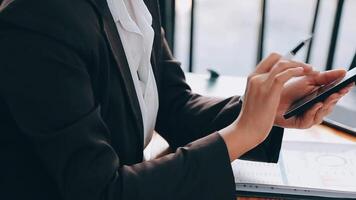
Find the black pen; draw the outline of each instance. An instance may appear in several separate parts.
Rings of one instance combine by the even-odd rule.
[[[299,50],[303,48],[312,38],[313,37],[312,35],[302,41],[294,48],[289,52],[282,57],[283,60],[289,60],[293,59],[296,54],[297,54]]]

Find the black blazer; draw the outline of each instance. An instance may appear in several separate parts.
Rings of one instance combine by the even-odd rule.
[[[159,110],[156,129],[169,143],[176,152],[159,159],[143,162],[143,128],[140,109],[122,45],[113,20],[105,0],[16,0],[0,10],[0,199],[71,200],[116,200],[153,199],[157,200],[178,199],[234,199],[234,180],[226,147],[220,136],[214,132],[228,125],[238,116],[241,106],[238,96],[225,99],[206,98],[193,93],[187,84],[179,63],[172,56],[162,33],[157,0],[144,0],[153,16],[153,25],[155,36],[152,58],[152,65],[159,92]],[[283,130],[275,127],[266,141],[243,157],[247,159],[276,162],[278,158]]]

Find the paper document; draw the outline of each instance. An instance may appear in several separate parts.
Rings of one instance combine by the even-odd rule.
[[[323,143],[301,142],[284,142],[282,148],[279,163],[275,164],[246,161],[238,160],[232,163],[237,190],[244,191],[272,193],[328,197],[341,198],[356,198],[356,145],[350,144],[333,144]]]

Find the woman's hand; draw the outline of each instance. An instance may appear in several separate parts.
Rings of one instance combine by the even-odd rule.
[[[282,93],[284,90],[285,83],[294,77],[299,77],[309,73],[312,71],[310,66],[302,63],[280,60],[281,56],[277,54],[271,54],[257,66],[256,71],[249,76],[242,109],[240,114],[237,120],[229,126],[220,131],[221,134],[229,150],[230,158],[234,160],[259,144],[267,137],[274,124]]]
[[[325,116],[331,113],[335,105],[340,98],[349,92],[353,84],[343,89],[327,98],[324,102],[318,103],[316,104],[302,115],[293,117],[288,119],[284,119],[283,115],[291,105],[295,101],[308,94],[318,88],[319,86],[327,84],[344,77],[346,72],[345,70],[330,70],[332,71],[320,72],[313,72],[303,77],[298,78],[286,84],[283,90],[280,103],[278,108],[277,113],[275,120],[275,125],[286,128],[309,128],[316,124],[320,124]]]

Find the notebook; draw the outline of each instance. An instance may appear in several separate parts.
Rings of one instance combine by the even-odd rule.
[[[356,199],[356,145],[352,144],[336,144],[309,142],[285,141],[283,145],[278,164],[237,160],[232,163],[236,186],[236,192],[243,194],[247,192],[254,194],[254,196],[286,197],[291,196],[303,198],[309,197],[313,199],[318,197],[323,198],[350,199]]]

